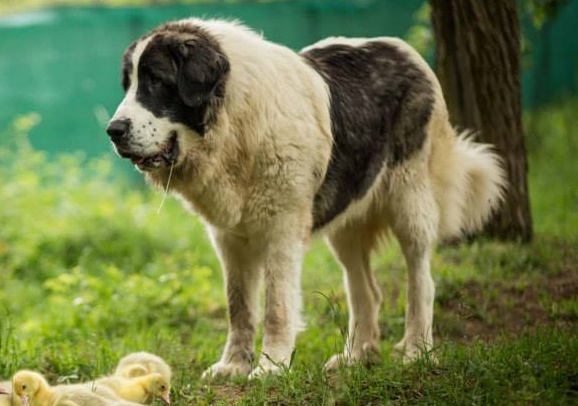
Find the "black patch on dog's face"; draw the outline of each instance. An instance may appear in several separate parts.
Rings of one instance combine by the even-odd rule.
[[[126,49],[122,56],[121,83],[124,92],[128,91],[130,84],[130,76],[133,69],[132,57],[134,52],[135,47],[137,42],[134,42]]]
[[[338,44],[308,50],[302,54],[303,58],[322,75],[329,87],[331,100],[330,111],[334,141],[330,161],[325,178],[315,197],[313,212],[315,229],[322,227],[346,209],[352,201],[363,197],[385,165],[394,166],[409,158],[422,147],[426,136],[425,127],[430,118],[434,99],[432,85],[422,70],[403,53],[390,44],[380,41],[371,41],[361,46]]]
[[[224,96],[224,89],[229,70],[229,64],[216,41],[200,28],[176,23],[169,23],[158,28],[149,35],[151,39],[138,60],[137,74],[138,84],[136,100],[156,117],[160,118],[167,117],[170,121],[185,124],[202,136],[214,117],[210,110],[219,106]],[[126,92],[130,86],[130,73],[133,67],[131,58],[135,45],[134,43],[125,53],[123,67],[123,86]]]

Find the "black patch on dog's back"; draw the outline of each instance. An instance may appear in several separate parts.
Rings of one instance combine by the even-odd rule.
[[[422,147],[426,136],[425,127],[430,117],[434,99],[432,85],[422,70],[407,55],[391,44],[376,40],[357,46],[338,44],[309,49],[302,53],[303,58],[323,77],[329,87],[331,100],[330,111],[334,141],[329,164],[325,178],[315,197],[313,212],[314,230],[324,226],[347,208],[354,200],[361,199],[367,192],[384,165],[392,167],[406,160]]]

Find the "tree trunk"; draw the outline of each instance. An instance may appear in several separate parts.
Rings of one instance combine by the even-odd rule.
[[[491,220],[485,231],[489,236],[502,239],[528,241],[532,238],[533,231],[527,184],[527,162],[521,114],[520,55],[520,33],[516,0],[430,0],[432,8],[432,22],[436,47],[436,71],[442,86],[452,121],[458,128],[479,130],[478,140],[493,144],[503,159],[509,182],[506,199],[501,208]]]

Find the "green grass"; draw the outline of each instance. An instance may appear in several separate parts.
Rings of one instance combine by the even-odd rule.
[[[53,382],[86,380],[111,371],[120,357],[135,349],[155,352],[169,361],[175,372],[173,397],[176,405],[209,404],[359,404],[432,405],[575,404],[578,400],[578,299],[578,215],[578,183],[575,170],[578,136],[577,101],[570,101],[526,117],[530,162],[530,186],[536,236],[529,246],[480,240],[468,245],[439,248],[432,261],[437,287],[435,331],[438,363],[424,361],[405,367],[389,359],[391,347],[402,336],[405,293],[405,268],[395,243],[373,260],[385,298],[381,314],[383,364],[370,368],[356,367],[325,375],[321,368],[326,358],[343,348],[347,311],[340,271],[321,242],[315,242],[305,261],[302,286],[308,329],[299,336],[291,373],[249,383],[245,380],[205,382],[198,380],[202,371],[218,358],[226,336],[226,316],[221,270],[198,217],[186,213],[175,200],[169,199],[157,215],[161,194],[122,179],[112,171],[112,157],[88,161],[80,155],[47,156],[28,145],[26,135],[38,118],[33,114],[19,118],[1,134],[0,167],[0,381],[23,367],[40,370]]]

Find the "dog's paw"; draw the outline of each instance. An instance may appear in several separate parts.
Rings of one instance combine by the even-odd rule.
[[[418,345],[414,343],[404,340],[402,340],[394,345],[392,355],[393,358],[400,361],[404,364],[412,363],[421,358],[428,359],[431,361],[436,362],[437,360],[434,354],[432,353],[430,345]]]
[[[369,343],[364,343],[359,351],[350,351],[346,348],[343,353],[333,355],[324,365],[324,371],[330,371],[335,370],[342,366],[348,366],[354,364],[360,364],[368,366],[381,363],[381,355],[378,347]]]
[[[342,366],[346,366],[351,364],[352,362],[352,358],[343,353],[339,353],[341,354],[335,354],[325,363],[324,368],[325,371],[332,371],[337,369]]]
[[[278,375],[282,374],[285,369],[284,367],[277,366],[273,365],[265,366],[260,365],[253,369],[249,375],[248,379],[257,379],[272,375]]]
[[[289,367],[283,363],[276,363],[271,360],[267,358],[262,358],[259,363],[257,367],[253,369],[249,375],[249,379],[256,379],[265,377],[271,375],[279,375],[287,371]]]
[[[224,378],[243,377],[248,376],[251,370],[251,365],[247,362],[223,362],[221,361],[214,364],[203,372],[202,379]]]

